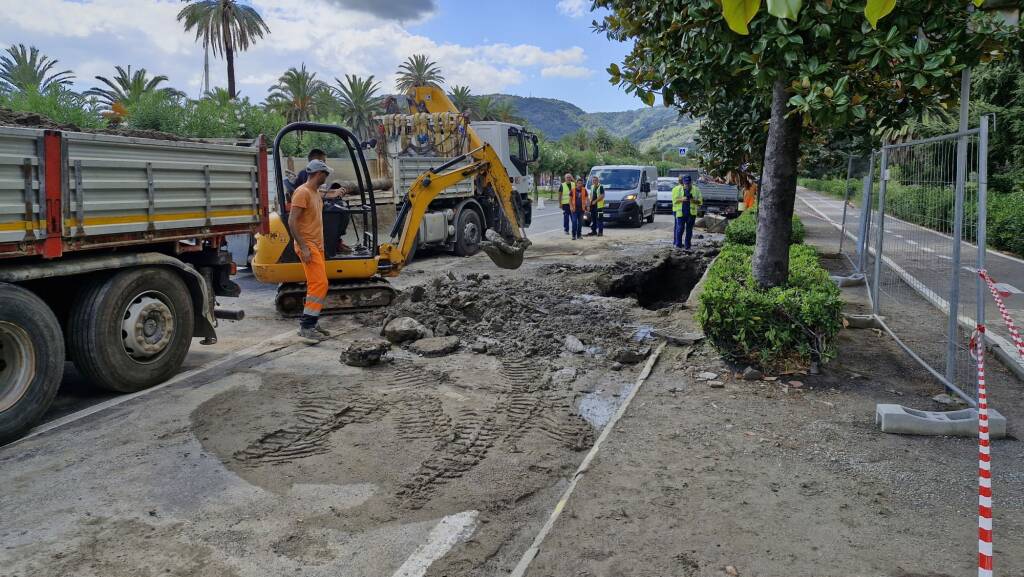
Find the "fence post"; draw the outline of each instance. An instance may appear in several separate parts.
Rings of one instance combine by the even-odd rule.
[[[960,296],[960,273],[962,257],[961,245],[963,233],[964,205],[966,174],[967,170],[968,136],[961,131],[957,145],[957,161],[955,179],[955,191],[952,242],[952,272],[948,308],[948,315],[946,365],[945,375],[948,382],[957,386],[957,352],[959,336],[958,331],[958,316]]]
[[[877,227],[877,235],[872,290],[871,289],[873,315],[880,315],[880,303],[879,299],[884,241],[885,205],[888,177],[888,149],[883,147],[881,153],[880,182],[880,188],[878,204],[879,212]]]
[[[857,272],[866,273],[870,225],[871,211],[873,192],[874,151],[869,153],[869,165],[868,170],[863,182],[864,191],[862,196],[860,221],[857,239],[857,254],[858,258],[857,267]]]
[[[978,162],[977,237],[977,268],[984,271],[986,267],[987,245],[987,165],[989,118],[983,114],[980,119],[979,133]],[[981,324],[986,322],[985,304],[987,295],[987,283],[977,274],[976,287],[977,316],[976,323]],[[984,332],[979,332],[978,338],[982,340],[979,346],[984,346]]]
[[[849,153],[848,158],[848,168],[845,185],[844,203],[842,221],[841,231],[838,254],[843,255],[843,248],[845,240],[848,206],[850,201],[851,193],[850,179],[852,175],[853,161],[853,157],[852,153]]]

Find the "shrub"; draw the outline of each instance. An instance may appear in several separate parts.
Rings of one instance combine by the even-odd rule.
[[[18,112],[29,112],[41,115],[59,124],[72,125],[81,129],[97,129],[105,127],[106,123],[97,109],[95,102],[78,94],[57,85],[42,93],[34,91],[19,91],[0,96],[0,105]]]
[[[990,245],[1024,256],[1024,190],[1019,190],[1010,194],[997,194],[990,196],[988,210],[988,240]]]
[[[758,287],[751,273],[752,246],[728,243],[710,268],[700,299],[697,318],[711,343],[727,358],[742,364],[758,365],[769,370],[785,370],[803,367],[816,358],[825,361],[835,356],[835,339],[842,326],[840,292],[828,273],[819,263],[815,250],[803,244],[791,247],[789,280],[786,286],[763,290]]]
[[[754,245],[756,240],[757,218],[757,214],[756,210],[746,210],[739,218],[735,219],[728,224],[725,234],[725,239],[727,243],[746,245]],[[793,216],[791,234],[790,240],[791,244],[799,244],[803,242],[805,235],[805,228],[798,216],[794,214]]]

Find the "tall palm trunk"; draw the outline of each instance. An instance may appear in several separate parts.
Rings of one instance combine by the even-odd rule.
[[[770,122],[763,173],[763,183],[758,205],[758,218],[755,247],[752,263],[752,274],[761,288],[769,288],[784,285],[788,279],[789,245],[795,199],[801,130],[801,118],[796,114],[786,117],[789,95],[785,80],[777,79],[773,87]]]
[[[235,81],[234,58],[234,49],[230,33],[230,21],[225,9],[222,16],[222,29],[224,36],[225,57],[227,63],[228,91],[231,99],[237,98]]]

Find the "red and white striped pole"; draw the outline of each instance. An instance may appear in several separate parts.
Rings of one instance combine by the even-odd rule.
[[[982,270],[978,273],[986,283],[997,305],[1003,320],[1007,327],[1013,342],[1021,358],[1024,359],[1024,340],[1016,327],[1005,306],[1003,298],[1009,296],[1009,293],[1005,293],[998,290],[994,280],[987,273],[987,271]],[[984,322],[983,318],[978,322]]]
[[[993,553],[991,462],[987,394],[984,364],[984,356],[985,348],[984,339],[985,325],[979,323],[971,343],[977,363],[978,379],[979,462],[978,482],[979,488],[978,577],[993,577]]]

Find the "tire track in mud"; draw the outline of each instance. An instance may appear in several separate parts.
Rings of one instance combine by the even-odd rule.
[[[445,412],[441,402],[437,397],[426,395],[414,395],[400,400],[395,406],[397,435],[403,440],[410,441],[426,440],[440,442],[448,438],[451,434],[452,425],[451,419]]]
[[[492,407],[486,411],[478,411],[467,408],[460,411],[447,439],[435,454],[423,461],[410,480],[403,483],[397,495],[404,506],[414,509],[420,508],[429,501],[435,489],[453,479],[460,478],[484,459],[498,436],[494,415],[496,407]]]
[[[378,398],[357,394],[340,399],[325,393],[305,394],[299,402],[294,413],[295,422],[285,427],[269,432],[233,455],[235,459],[250,466],[265,464],[283,464],[299,459],[328,452],[330,448],[328,443],[330,434],[350,424],[371,422],[388,410]]]
[[[440,384],[448,381],[449,377],[448,373],[432,369],[413,362],[405,361],[396,361],[392,370],[389,376],[390,380],[389,384],[398,388],[421,388]]]

